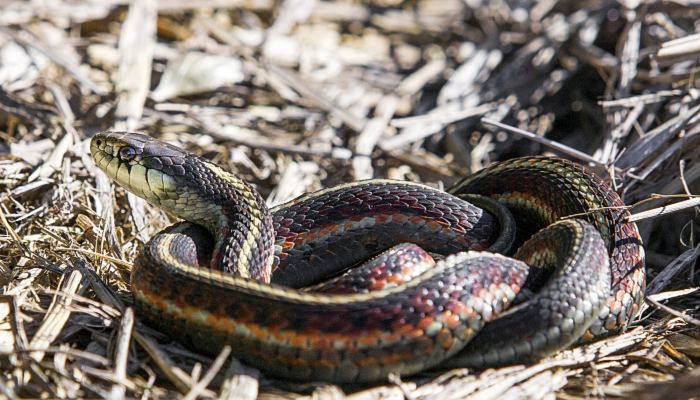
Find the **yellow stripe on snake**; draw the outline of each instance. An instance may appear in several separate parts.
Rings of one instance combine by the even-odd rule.
[[[625,222],[627,212],[618,195],[598,177],[573,162],[551,157],[526,157],[498,163],[462,180],[446,193],[420,184],[386,180],[371,180],[342,185],[303,196],[270,210],[252,186],[207,160],[141,134],[108,132],[94,136],[90,148],[96,164],[121,186],[185,221],[154,236],[135,261],[131,282],[138,318],[198,350],[214,355],[227,343],[238,358],[272,375],[289,379],[340,382],[365,382],[385,379],[391,373],[407,375],[438,366],[485,367],[535,361],[580,340],[623,330],[639,310],[645,282],[643,247],[635,224]],[[422,249],[401,243],[414,243],[442,257],[434,263]],[[338,274],[330,288],[318,282]],[[374,256],[368,265],[340,273]],[[415,272],[408,267],[410,259],[422,267]],[[510,253],[511,243],[515,251],[512,259],[494,252]],[[526,285],[533,294],[517,296]]]

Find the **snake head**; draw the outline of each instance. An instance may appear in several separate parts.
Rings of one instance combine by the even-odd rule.
[[[194,223],[203,225],[213,231],[227,224],[224,212],[241,214],[242,218],[250,207],[257,209],[266,205],[257,193],[243,181],[207,160],[172,145],[141,134],[125,132],[103,132],[95,135],[91,141],[91,153],[96,165],[121,186],[152,204],[178,217]]]
[[[117,177],[119,167],[126,166],[142,165],[146,168],[156,170],[168,175],[179,176],[185,175],[184,165],[187,158],[193,156],[184,150],[169,144],[139,133],[106,131],[95,135],[91,141],[91,152],[98,166],[110,175],[113,169],[117,167]]]
[[[212,228],[222,220],[217,212],[218,205],[204,199],[200,185],[201,171],[208,161],[177,147],[142,134],[123,132],[105,132],[96,134],[91,141],[91,153],[96,165],[121,186],[152,204],[180,218]]]
[[[186,170],[185,165],[187,158],[192,156],[183,150],[171,145],[141,134],[124,132],[103,132],[94,136],[90,146],[92,156],[98,167],[123,187],[137,195],[161,207],[169,208],[161,201],[175,197],[179,185],[183,184],[186,179]]]

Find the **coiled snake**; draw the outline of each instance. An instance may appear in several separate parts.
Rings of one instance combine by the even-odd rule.
[[[534,361],[581,339],[623,330],[639,309],[645,282],[643,249],[636,224],[624,222],[627,212],[617,194],[599,178],[577,164],[559,158],[529,157],[498,163],[462,180],[446,193],[420,184],[383,180],[350,183],[306,195],[269,210],[253,187],[207,160],[141,134],[110,132],[94,135],[90,148],[96,164],[124,188],[188,222],[174,225],[153,237],[135,261],[131,284],[138,317],[202,352],[215,353],[228,343],[237,357],[273,375],[289,379],[361,382],[385,379],[389,373],[410,374],[439,365],[482,367]],[[338,278],[342,294],[299,290],[379,253],[370,265]],[[422,251],[407,245],[382,253],[403,242],[416,243],[428,251],[446,256],[412,278],[403,278],[405,260],[413,256],[423,263]],[[508,252],[512,235],[519,248],[512,259],[490,251]],[[391,264],[400,272],[393,276],[377,270]],[[526,283],[536,293],[515,299]],[[518,305],[497,318],[515,300]]]

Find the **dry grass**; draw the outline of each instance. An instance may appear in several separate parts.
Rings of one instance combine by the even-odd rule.
[[[0,1],[0,202],[0,397],[184,397],[363,399],[532,398],[629,397],[650,399],[700,397],[700,374],[693,364],[700,355],[696,261],[700,253],[696,197],[700,181],[700,98],[696,85],[700,40],[695,34],[700,7],[696,1],[571,1],[389,0],[361,1],[266,0],[76,1],[54,0],[34,2]],[[583,160],[614,182],[635,214],[646,244],[649,282],[647,308],[629,332],[559,354],[536,365],[471,373],[461,370],[392,379],[376,387],[342,387],[273,381],[223,353],[215,360],[199,356],[138,323],[129,307],[129,264],[147,238],[170,223],[167,216],[111,185],[92,163],[86,145],[93,133],[110,128],[139,130],[176,143],[212,159],[254,183],[273,205],[305,192],[356,179],[386,177],[446,185],[494,160],[552,151]],[[493,125],[493,120],[535,134],[535,141]],[[670,210],[657,207],[690,199]]]

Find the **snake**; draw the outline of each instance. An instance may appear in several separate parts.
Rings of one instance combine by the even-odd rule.
[[[357,383],[383,381],[391,374],[406,376],[430,369],[453,367],[483,368],[533,362],[573,344],[626,330],[640,309],[645,284],[644,253],[637,225],[626,220],[629,212],[613,188],[582,165],[561,158],[540,156],[522,157],[496,163],[462,179],[445,192],[419,183],[382,179],[352,182],[309,193],[270,209],[253,185],[209,160],[141,133],[104,131],[93,136],[89,145],[95,164],[123,188],[182,220],[153,236],[136,257],[131,274],[131,289],[138,318],[194,350],[214,355],[228,344],[236,357],[274,377],[291,380]],[[419,272],[407,272],[411,263],[420,265]]]

